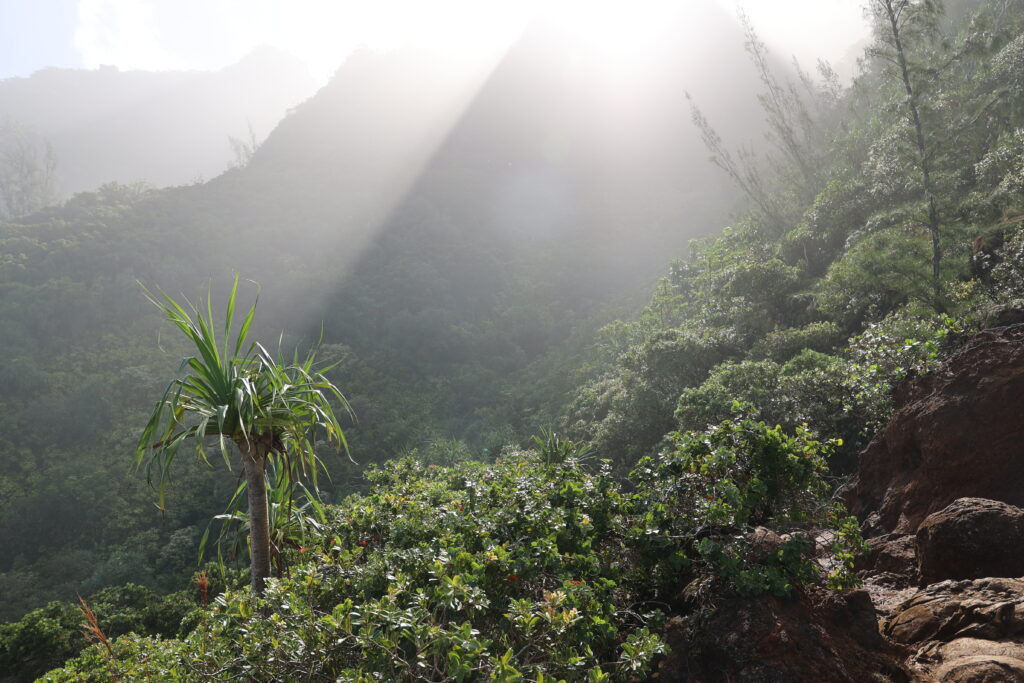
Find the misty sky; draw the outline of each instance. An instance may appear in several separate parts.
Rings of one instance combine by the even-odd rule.
[[[0,0],[0,78],[28,75],[46,66],[95,68],[105,63],[124,69],[218,69],[235,62],[258,45],[269,44],[300,57],[317,80],[326,81],[351,50],[360,45],[385,48],[411,41],[474,54],[506,47],[537,13],[549,14],[598,40],[626,49],[645,40],[645,33],[665,16],[691,3],[716,2],[733,12],[737,4],[732,0],[429,0],[77,0]],[[796,56],[810,67],[818,56],[837,62],[866,33],[859,0],[741,0],[762,36],[780,57]]]

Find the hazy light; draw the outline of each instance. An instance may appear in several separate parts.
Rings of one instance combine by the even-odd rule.
[[[411,0],[242,0],[178,0],[174,3],[161,3],[156,0],[79,0],[75,45],[88,69],[111,63],[122,69],[218,68],[235,61],[260,44],[272,45],[302,58],[315,78],[325,82],[352,51],[362,46],[380,50],[414,44],[473,57],[490,56],[507,48],[521,33],[538,2],[510,2],[499,0],[437,0],[430,2]]]
[[[805,68],[813,68],[819,58],[835,63],[848,56],[851,48],[868,35],[868,26],[862,11],[863,0],[738,0],[716,0],[721,5],[733,13],[738,7],[747,13],[759,35],[771,48],[775,55],[785,61],[795,56]]]
[[[588,51],[601,52],[618,68],[626,72],[657,56],[668,20],[696,5],[719,3],[733,14],[737,4],[732,0],[349,0],[178,0],[172,3],[157,0],[78,0],[78,22],[74,43],[88,69],[111,63],[122,69],[216,69],[236,61],[257,46],[266,43],[302,58],[315,78],[324,82],[354,49],[364,46],[381,50],[413,43],[472,57],[497,55],[514,42],[528,23],[536,17],[559,25]],[[865,33],[859,0],[741,0],[759,32],[782,59],[794,55],[810,67],[818,56],[835,61]]]
[[[685,5],[675,0],[625,0],[596,2],[585,0],[563,0],[550,3],[540,11],[538,20],[551,25],[570,40],[579,51],[601,61],[605,69],[604,76],[608,78],[623,77],[632,79],[639,71],[648,70],[654,65],[671,35],[671,30]]]
[[[78,25],[74,34],[74,44],[82,56],[83,63],[88,67],[94,68],[106,64],[129,65],[133,68],[156,70],[184,68],[184,62],[162,49],[154,5],[144,0],[80,0],[78,7]]]

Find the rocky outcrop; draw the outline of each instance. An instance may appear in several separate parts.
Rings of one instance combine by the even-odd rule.
[[[861,455],[859,472],[844,494],[851,511],[866,522],[871,535],[889,532],[913,534],[926,517],[962,497],[981,497],[1024,506],[1024,422],[1019,414],[1024,400],[1024,324],[981,332],[970,340],[945,363],[941,370],[911,382],[897,399],[897,412]]]
[[[977,498],[960,498],[940,511],[929,515],[918,528],[916,535],[918,570],[921,586],[949,579],[970,579],[986,577],[1016,577],[1024,574],[1024,510],[1001,502]]]
[[[1024,403],[1024,324],[978,333],[935,372],[902,388],[894,417],[862,454],[859,474],[844,493],[849,508],[861,518],[870,549],[857,561],[865,589],[840,593],[809,589],[790,599],[723,600],[699,627],[681,621],[670,625],[665,638],[673,649],[660,670],[659,681],[803,682],[808,681],[899,681],[961,683],[1024,682],[1024,577],[1024,508],[1024,460],[1024,423],[1019,414]],[[756,552],[771,552],[782,538],[760,528],[749,539]]]
[[[1008,578],[987,578],[968,581],[944,581],[924,588],[898,607],[885,623],[883,631],[887,637],[910,650],[908,664],[920,680],[949,682],[1024,681],[1024,579]]]
[[[1024,469],[1024,421],[1019,418],[1024,399],[1024,325],[1014,325],[977,334],[931,375],[918,378],[899,390],[895,415],[861,455],[859,473],[843,493],[849,509],[861,518],[870,549],[857,565],[883,623],[882,635],[894,646],[905,648],[905,665],[915,681],[991,683],[1024,680],[1024,577],[1024,508]]]
[[[683,620],[668,625],[666,639],[672,651],[659,669],[658,681],[681,681],[765,683],[805,683],[809,681],[844,683],[896,682],[911,680],[898,652],[881,637],[874,607],[868,594],[863,589],[840,592],[808,588],[790,598],[761,597],[757,599],[734,598],[718,604],[713,615],[693,633],[687,632]]]

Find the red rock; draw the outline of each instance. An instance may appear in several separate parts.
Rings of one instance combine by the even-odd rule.
[[[1024,421],[1019,413],[1024,402],[1024,324],[980,332],[949,358],[940,370],[912,382],[899,393],[895,415],[861,454],[859,473],[843,493],[850,510],[863,520],[868,520],[869,536],[887,532],[913,533],[928,515],[963,497],[981,497],[1024,506]]]

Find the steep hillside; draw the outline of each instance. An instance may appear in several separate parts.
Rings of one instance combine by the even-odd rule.
[[[688,126],[684,87],[707,82],[691,65],[715,61],[752,85],[757,77],[742,55],[742,33],[718,10],[711,17],[736,40],[686,42],[649,83],[625,83],[613,99],[635,104],[616,111],[598,82],[599,57],[586,70],[559,37],[536,28],[489,70],[416,49],[354,55],[323,90],[286,117],[245,168],[234,169],[205,184],[156,191],[114,184],[0,228],[4,321],[0,331],[9,358],[0,397],[4,412],[0,451],[4,496],[0,540],[18,550],[0,561],[9,616],[55,594],[68,595],[130,580],[170,588],[188,568],[207,520],[230,498],[234,475],[205,476],[201,465],[184,460],[166,513],[156,512],[141,476],[128,472],[131,450],[148,402],[155,400],[184,352],[157,332],[158,320],[135,280],[176,293],[219,292],[235,272],[261,286],[259,337],[271,346],[285,328],[284,350],[323,338],[323,358],[337,364],[331,375],[353,404],[358,420],[348,431],[354,457],[363,466],[420,446],[466,440],[458,449],[494,453],[550,421],[572,391],[574,368],[594,329],[630,306],[690,237],[710,231],[732,193],[706,172],[698,137]],[[360,469],[331,456],[333,496],[361,485]],[[731,90],[708,106],[736,112],[747,95]]]

